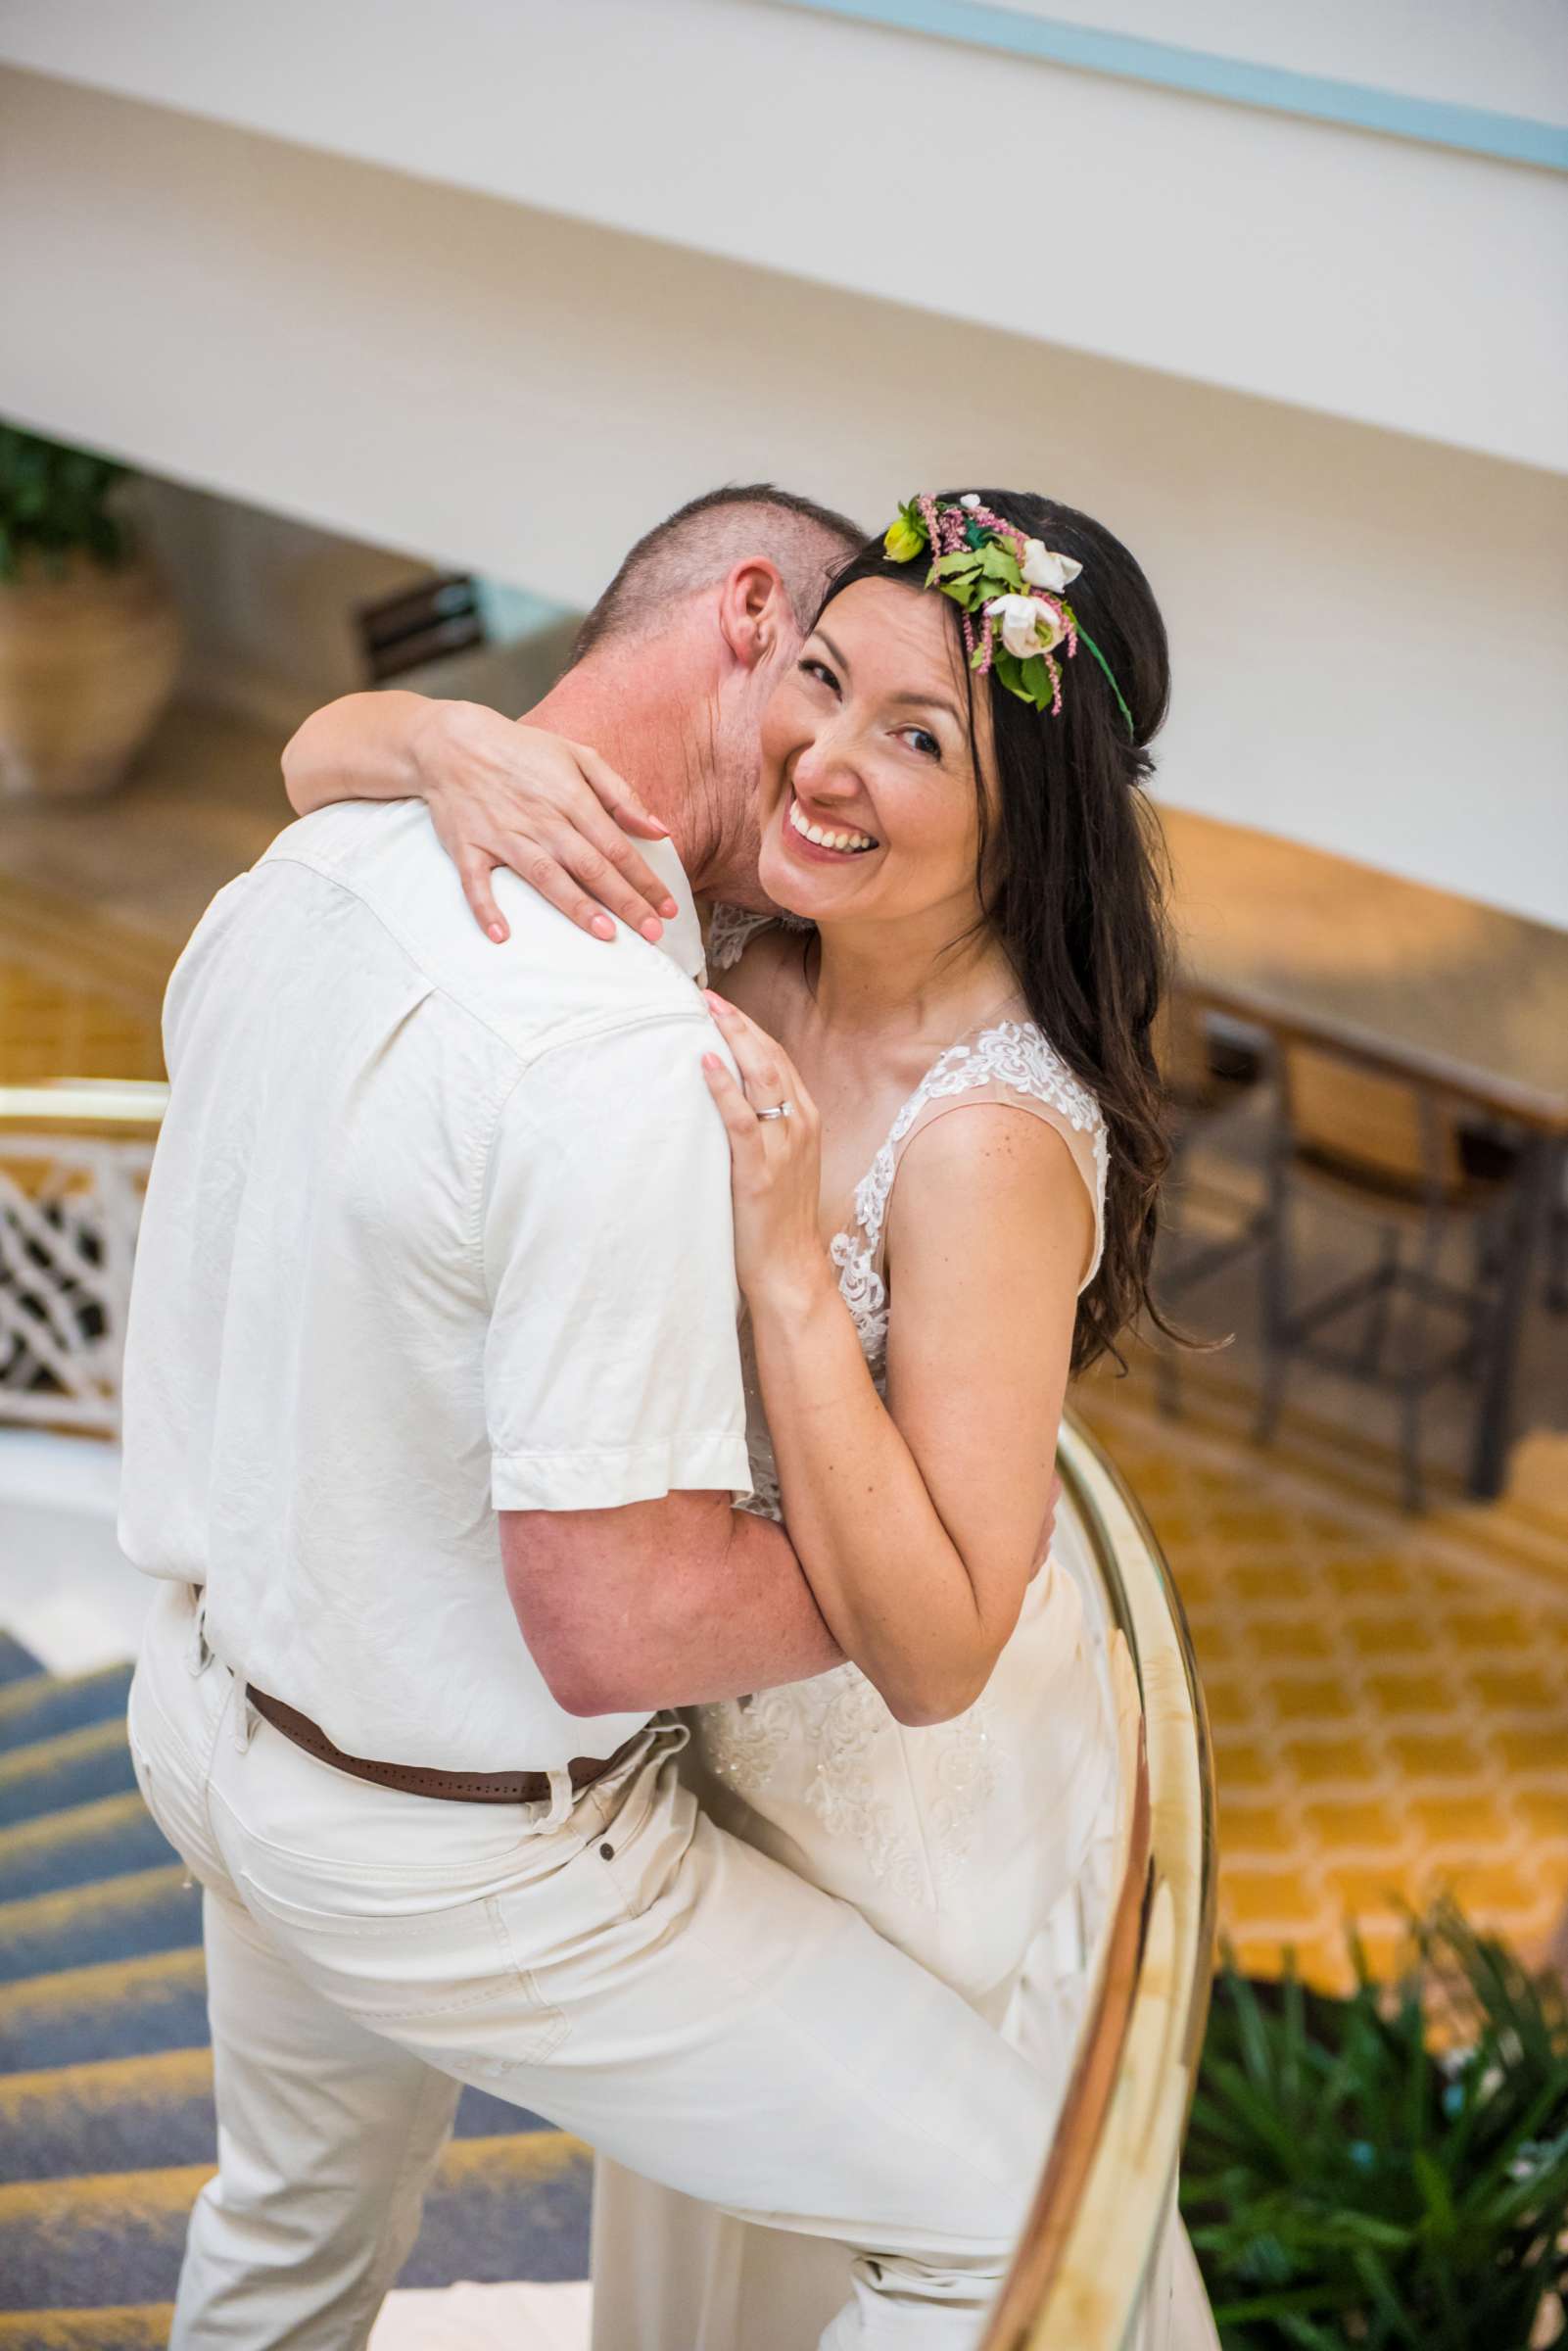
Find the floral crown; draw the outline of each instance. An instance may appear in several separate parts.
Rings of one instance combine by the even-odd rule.
[[[922,493],[903,504],[883,540],[887,560],[905,564],[928,550],[932,558],[926,582],[960,604],[971,670],[982,676],[994,671],[999,683],[1020,698],[1055,716],[1062,709],[1062,672],[1056,651],[1065,645],[1069,659],[1083,646],[1104,672],[1130,737],[1136,737],[1130,710],[1099,647],[1081,627],[1063,594],[1083,568],[1076,560],[1051,551],[985,507],[977,494],[969,493],[956,502],[941,502]]]

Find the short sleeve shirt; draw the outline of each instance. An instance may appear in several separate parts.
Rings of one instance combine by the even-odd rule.
[[[343,1751],[367,1758],[472,1771],[554,1767],[576,1753],[609,1753],[644,1717],[571,1718],[556,1705],[524,1644],[503,1584],[496,1512],[607,1509],[682,1489],[748,1491],[727,1143],[700,1071],[716,1036],[698,990],[703,948],[690,891],[671,849],[650,851],[681,909],[658,948],[620,928],[612,944],[588,937],[509,876],[496,876],[513,937],[499,947],[478,933],[421,804],[336,806],[297,823],[211,906],[174,973],[165,1011],[171,1093],[143,1215],[127,1345],[120,1542],[145,1571],[206,1585],[208,1637],[225,1664],[317,1722]]]

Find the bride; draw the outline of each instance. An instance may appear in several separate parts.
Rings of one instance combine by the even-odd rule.
[[[1164,979],[1164,919],[1142,786],[1169,693],[1165,631],[1145,576],[1120,542],[1084,514],[1031,494],[995,491],[917,498],[839,572],[763,720],[759,891],[776,916],[715,911],[709,940],[711,1006],[723,1044],[703,1065],[731,1144],[737,1270],[745,1301],[753,1509],[783,1517],[845,1664],[814,1681],[694,1710],[693,1765],[706,1803],[723,1824],[847,1902],[1039,2059],[1059,2095],[1073,2017],[1050,1962],[1108,1832],[1115,1751],[1075,1584],[1049,1555],[1055,1445],[1066,1386],[1143,1312],[1165,1144],[1150,1036]],[[814,2341],[847,2292],[843,2249],[746,2226],[603,2166],[595,2193],[595,2339],[608,2351],[780,2351]],[[1173,2225],[1148,2342],[1209,2344],[1213,2332],[1190,2252]],[[573,747],[524,730],[506,818],[579,786]],[[432,814],[461,867],[499,821],[445,792]],[[303,814],[341,786],[295,763],[290,795]],[[582,772],[605,801],[625,806],[626,789],[589,756]]]

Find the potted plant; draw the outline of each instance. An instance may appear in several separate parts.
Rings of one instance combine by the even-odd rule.
[[[162,579],[113,507],[112,495],[127,469],[104,458],[0,423],[0,796],[68,797],[103,792],[118,781],[169,696],[178,665],[181,634]]]
[[[1473,1932],[1450,1902],[1411,1929],[1410,1962],[1394,1988],[1375,1985],[1353,1937],[1357,1991],[1341,2001],[1306,1990],[1290,1966],[1279,1986],[1249,1984],[1228,1958],[1216,1989],[1184,2161],[1182,2204],[1226,2351],[1520,2351],[1563,2339],[1562,2296],[1568,2289],[1568,2004],[1555,1978],[1532,1978],[1502,1944]]]

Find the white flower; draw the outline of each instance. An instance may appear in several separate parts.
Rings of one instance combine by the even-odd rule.
[[[958,503],[964,507],[973,511],[980,507],[981,502],[978,494],[970,493],[962,495]]]
[[[987,618],[999,620],[1003,645],[1016,658],[1026,659],[1052,649],[1062,641],[1065,631],[1057,616],[1046,604],[1031,597],[1005,595],[988,602],[984,607]]]
[[[1048,551],[1039,539],[1026,539],[1021,565],[1022,576],[1028,585],[1061,594],[1080,573],[1082,568],[1080,563],[1058,552]]]

